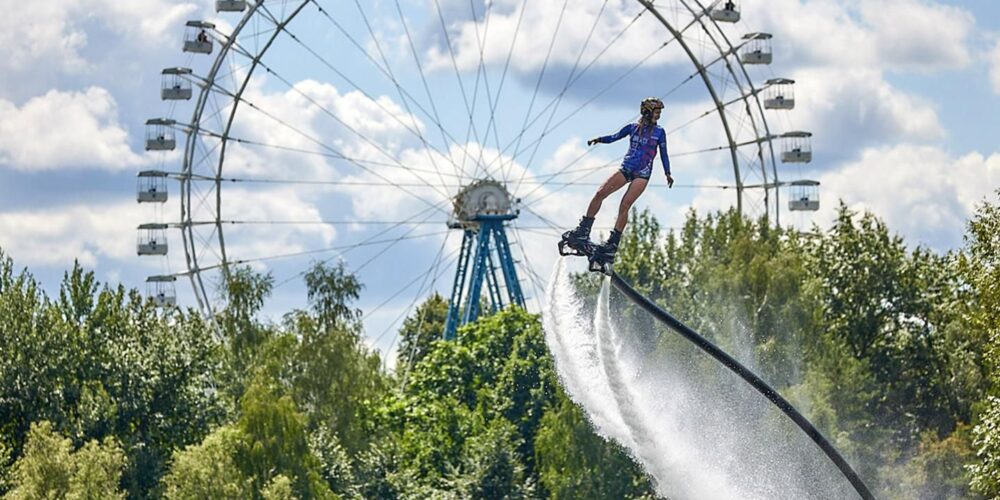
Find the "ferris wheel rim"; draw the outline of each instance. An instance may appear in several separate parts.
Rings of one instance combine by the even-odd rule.
[[[759,97],[760,88],[756,87],[744,63],[739,57],[734,57],[735,61],[749,86],[749,92],[740,91],[745,101],[752,97],[757,109],[764,131],[763,136],[756,130],[756,122],[752,121],[757,137],[773,137],[770,131],[770,127],[767,121],[767,115]],[[776,186],[780,184],[774,152],[773,140],[766,140],[769,155],[773,179],[772,183]],[[762,177],[762,185],[765,192],[765,215],[768,214],[767,200],[772,184],[767,182],[766,171],[766,163],[761,150],[758,155],[761,161]],[[708,16],[724,42],[729,48],[731,53],[736,54],[736,47],[732,45],[728,37],[717,21]],[[775,223],[780,225],[780,190],[775,187],[774,192],[775,197],[774,204]],[[711,6],[706,7],[701,0],[693,0],[701,10],[707,11]],[[735,83],[740,84],[738,79],[734,78]],[[680,0],[686,4],[688,0]],[[722,47],[718,48],[722,53]],[[717,4],[715,0],[712,5]],[[710,33],[710,37],[714,38]]]
[[[225,160],[225,151],[229,142],[228,138],[245,88],[271,45],[280,35],[282,30],[280,25],[269,36],[264,48],[255,55],[250,69],[246,72],[239,90],[233,98],[233,105],[221,137],[219,160],[216,168],[215,211],[215,222],[223,268],[228,261],[222,225],[222,200],[220,179]],[[188,131],[184,159],[186,173],[190,174],[195,153],[193,142],[200,126],[199,122],[207,104],[205,96],[212,91],[216,75],[224,60],[230,56],[235,41],[253,17],[260,14],[259,9],[264,3],[257,1],[245,13],[216,56],[206,85],[202,88],[192,120],[192,130]],[[198,303],[210,316],[214,315],[212,303],[199,268],[198,255],[190,223],[183,228],[185,256]],[[720,97],[712,87],[712,82],[702,73],[702,80],[717,108],[723,122],[731,160],[734,166],[734,180],[737,185],[737,208],[742,209],[743,180],[740,171],[740,161],[736,156],[737,145],[729,128]],[[686,45],[684,38],[656,9],[652,2],[645,0],[638,0],[644,7],[655,15],[685,49],[691,62],[697,66],[702,62]],[[189,175],[181,181],[189,186],[182,188],[182,221],[190,222],[191,180]],[[721,33],[718,23],[709,16],[696,14],[685,0],[680,0],[692,13],[704,29],[708,29],[701,18],[708,17],[709,21]],[[292,14],[284,19],[282,26],[292,21],[311,0],[302,0]],[[743,100],[753,98],[760,109],[760,103],[755,92],[744,93]],[[746,70],[739,58],[734,58],[745,75]],[[766,128],[766,119],[761,111],[760,116]],[[753,83],[747,75],[747,81],[752,87]],[[773,147],[770,143],[773,167]],[[765,211],[769,208],[765,202]]]

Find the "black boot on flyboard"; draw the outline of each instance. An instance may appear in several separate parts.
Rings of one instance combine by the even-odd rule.
[[[589,256],[594,251],[595,245],[589,239],[592,226],[594,222],[594,217],[583,217],[578,225],[575,229],[563,233],[562,238],[558,245],[560,255]]]
[[[622,232],[613,229],[607,240],[604,244],[595,246],[589,257],[589,271],[599,272],[610,275],[613,270],[613,265],[617,252]]]

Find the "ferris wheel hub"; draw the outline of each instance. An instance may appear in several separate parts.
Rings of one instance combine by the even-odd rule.
[[[516,218],[519,212],[517,208],[517,200],[513,198],[502,183],[491,179],[481,179],[464,186],[453,199],[454,208],[449,226],[467,228],[478,226],[479,221],[489,218],[494,219],[498,218],[508,220]]]

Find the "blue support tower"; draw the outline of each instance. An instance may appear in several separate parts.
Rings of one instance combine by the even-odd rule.
[[[516,218],[517,214],[508,213],[504,214],[480,214],[465,220],[474,223],[465,227],[444,333],[444,339],[453,340],[458,327],[475,321],[479,317],[483,284],[487,287],[491,309],[495,311],[505,306],[496,269],[498,261],[507,294],[507,303],[524,307],[525,303],[504,226],[505,222]]]

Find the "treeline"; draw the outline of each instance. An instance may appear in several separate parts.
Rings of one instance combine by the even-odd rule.
[[[66,273],[57,298],[44,295],[30,273],[0,254],[0,493],[9,498],[655,498],[650,481],[621,448],[594,434],[583,412],[568,399],[559,386],[538,317],[513,308],[463,328],[454,342],[439,341],[448,305],[440,295],[428,298],[403,324],[394,372],[384,372],[382,359],[365,344],[356,302],[363,285],[341,265],[316,264],[306,275],[308,308],[288,312],[277,324],[259,319],[272,287],[271,277],[236,268],[223,293],[229,306],[210,325],[193,310],[160,311],[133,290],[102,284],[78,266]],[[650,213],[635,214],[623,241],[615,270],[673,313],[726,348],[744,331],[753,331],[753,356],[762,376],[797,403],[859,470],[880,498],[968,498],[1000,496],[1000,371],[996,365],[1000,330],[1000,204],[985,203],[968,224],[965,247],[943,255],[921,248],[910,249],[877,218],[841,207],[831,230],[800,233],[749,220],[730,212],[690,216],[680,231],[664,234]],[[649,335],[650,349],[668,349],[675,339]]]

